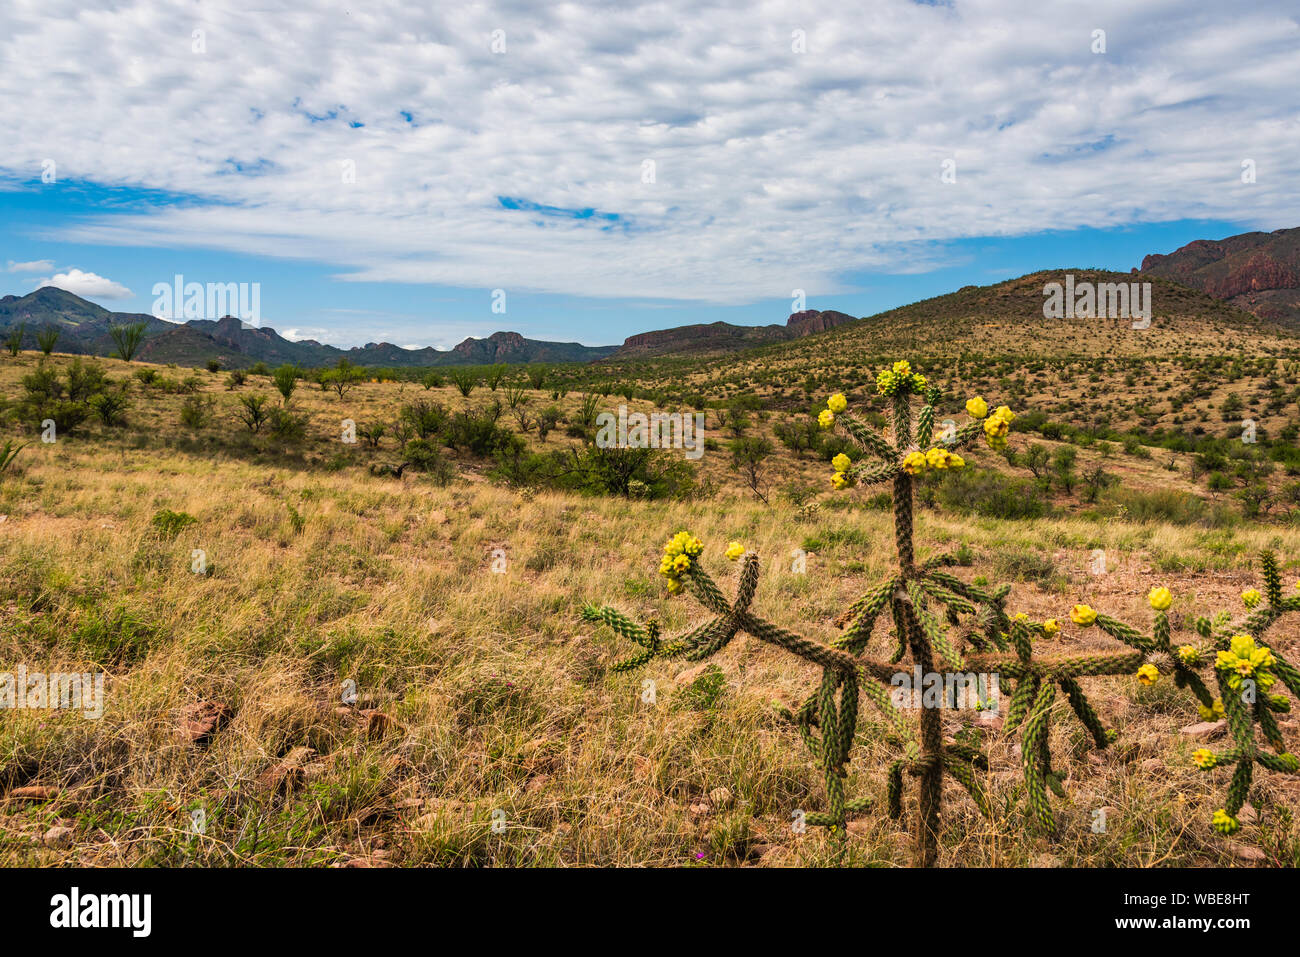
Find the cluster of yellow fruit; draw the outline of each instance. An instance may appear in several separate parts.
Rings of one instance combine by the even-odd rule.
[[[821,411],[818,416],[819,425],[823,430],[830,429],[834,424],[836,414],[843,412],[847,407],[847,398],[841,393],[836,393],[827,399],[827,408]]]
[[[847,455],[839,453],[831,460],[834,471],[831,480],[834,489],[842,489],[852,484],[851,478],[846,474],[852,463]]]
[[[989,415],[987,402],[981,397],[976,397],[966,401],[966,411],[975,419],[984,419],[984,431],[988,445],[997,451],[1006,447],[1011,422],[1017,417],[1008,406],[1001,406]]]
[[[1095,621],[1098,613],[1089,606],[1085,604],[1075,604],[1071,610],[1070,615],[1072,621],[1077,625],[1084,627],[1091,626]]]
[[[892,369],[882,369],[877,376],[877,391],[884,396],[890,396],[900,392],[911,392],[918,395],[923,394],[927,383],[925,378],[922,374],[912,372],[910,364],[906,359],[893,363]]]
[[[1250,635],[1235,635],[1230,640],[1229,650],[1217,652],[1215,665],[1217,669],[1229,672],[1228,683],[1233,690],[1240,690],[1243,678],[1254,677],[1262,690],[1267,690],[1274,682],[1274,677],[1268,670],[1277,662],[1268,647],[1256,644],[1255,640]]]
[[[1261,593],[1254,589],[1248,589],[1241,594],[1242,601],[1248,609],[1252,609],[1256,607],[1262,599]]]
[[[682,530],[665,544],[659,571],[668,581],[668,592],[677,593],[681,587],[680,577],[691,569],[693,560],[703,552],[703,543],[688,532]]]
[[[1152,608],[1158,611],[1163,611],[1168,609],[1172,603],[1172,595],[1168,588],[1161,586],[1156,586],[1151,589],[1148,596],[1148,600]]]
[[[934,447],[925,452],[914,451],[905,456],[902,463],[902,468],[911,475],[919,474],[928,468],[935,469],[962,468],[965,464],[964,459],[960,456],[945,449]]]
[[[1230,835],[1239,829],[1239,821],[1234,817],[1226,812],[1226,809],[1221,808],[1214,812],[1212,820],[1212,826],[1215,831],[1225,836]]]
[[[1213,752],[1205,748],[1199,748],[1194,751],[1192,755],[1193,763],[1198,767],[1204,770],[1209,770],[1217,765],[1217,760]]]

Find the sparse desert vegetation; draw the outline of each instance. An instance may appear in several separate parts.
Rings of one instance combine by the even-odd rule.
[[[864,702],[842,784],[872,804],[840,833],[792,829],[792,813],[829,811],[823,768],[779,710],[799,711],[820,670],[744,635],[705,661],[654,660],[635,673],[616,671],[627,642],[581,617],[584,605],[608,603],[673,635],[704,620],[655,574],[663,542],[685,528],[715,549],[736,540],[766,561],[752,601],[773,625],[834,646],[848,605],[897,569],[890,498],[875,489],[831,490],[832,459],[863,460],[852,441],[816,426],[826,395],[842,390],[866,426],[888,427],[893,411],[875,389],[876,347],[855,325],[819,338],[720,358],[648,360],[634,372],[609,364],[445,371],[193,369],[22,350],[0,363],[6,443],[0,485],[0,660],[36,671],[106,674],[103,717],[31,708],[0,716],[0,863],[163,864],[639,865],[910,864],[908,831],[885,812],[891,764],[900,756],[891,721]],[[1195,641],[1195,617],[1221,607],[1244,613],[1241,592],[1261,586],[1260,552],[1277,552],[1289,584],[1300,548],[1293,474],[1298,369],[1294,344],[1278,338],[1271,354],[1203,354],[917,358],[915,367],[956,399],[980,393],[1019,409],[1005,451],[973,447],[963,469],[915,475],[917,561],[950,553],[950,573],[971,589],[1007,581],[1006,610],[1062,624],[1050,645],[1066,656],[1114,652],[1114,639],[1068,620],[1079,602],[1142,627],[1152,587],[1168,587],[1173,646]],[[943,711],[939,733],[987,753],[978,778],[993,813],[982,816],[956,780],[945,780],[939,865],[1287,865],[1300,860],[1299,781],[1285,772],[1256,775],[1238,832],[1224,837],[1208,826],[1224,795],[1191,755],[1224,745],[1225,727],[1200,720],[1191,689],[1125,674],[1079,680],[1114,742],[1101,751],[1077,721],[1053,720],[1046,741],[1065,796],[1053,796],[1054,836],[1030,828],[1019,739],[973,709]],[[704,456],[691,463],[679,451],[598,449],[592,442],[598,413],[618,407],[706,414]],[[1294,622],[1280,621],[1268,636],[1281,655],[1297,654]],[[1255,416],[1259,442],[1242,443],[1240,417]],[[869,638],[887,656],[889,621]],[[1281,713],[1280,734],[1295,741],[1295,719]],[[41,442],[44,420],[54,420],[57,442]]]

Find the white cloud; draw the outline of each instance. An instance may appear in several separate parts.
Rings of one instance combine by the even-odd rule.
[[[53,286],[73,293],[83,298],[94,300],[101,299],[127,299],[133,295],[131,291],[121,284],[95,273],[73,268],[48,278],[39,280],[34,285],[34,290],[46,286]]]
[[[122,0],[107,10],[68,0],[11,0],[0,9],[0,126],[7,134],[0,175],[31,180],[45,158],[57,161],[60,179],[146,187],[214,200],[131,215],[102,214],[56,232],[69,241],[215,249],[337,263],[346,278],[608,296],[737,301],[843,292],[847,273],[865,269],[921,270],[940,259],[944,240],[1192,218],[1222,219],[1268,229],[1300,222],[1299,28],[1293,0],[1188,8],[1171,0],[1026,5],[1012,0],[961,0],[948,6],[881,1],[866,15],[838,0],[665,0],[541,5],[514,0],[458,5],[389,0],[314,15],[287,1],[261,3],[255,16],[226,0],[186,8],[155,0]],[[598,214],[582,220],[501,206],[501,196]],[[1256,161],[1257,183],[1239,180],[1245,159]],[[1091,52],[1097,27],[1106,29],[1107,53]],[[504,30],[506,53],[491,53],[491,33]],[[806,33],[807,53],[792,52],[794,30]],[[947,159],[956,161],[956,183],[940,181]],[[655,162],[654,183],[641,181],[646,160]],[[204,53],[192,53],[195,29],[203,30]],[[345,163],[355,164],[355,183],[344,183]]]
[[[7,268],[10,273],[34,273],[47,272],[53,270],[55,264],[50,260],[40,260],[24,262],[16,262],[9,259]]]

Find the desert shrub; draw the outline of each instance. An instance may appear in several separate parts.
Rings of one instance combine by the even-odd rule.
[[[444,426],[441,433],[444,444],[455,450],[463,449],[482,457],[490,457],[497,452],[508,448],[516,438],[510,431],[499,426],[486,416],[462,411],[451,417]]]
[[[1034,482],[1004,476],[994,471],[969,468],[951,472],[941,478],[928,476],[926,485],[933,483],[935,501],[944,508],[953,511],[1000,519],[1037,519],[1049,513],[1050,507],[1040,487]]]
[[[468,398],[478,383],[478,378],[474,373],[467,369],[462,368],[453,370],[449,375],[453,384],[463,397]]]
[[[440,403],[424,399],[418,399],[401,407],[398,417],[408,424],[411,430],[418,438],[423,440],[431,438],[444,430],[448,422],[448,413]]]
[[[300,374],[297,368],[293,365],[285,364],[277,368],[272,375],[273,382],[276,388],[281,394],[286,403],[290,400]]]
[[[196,517],[184,512],[178,512],[168,509],[161,509],[156,512],[151,521],[153,527],[160,537],[168,539],[173,539],[186,527],[197,522]]]
[[[559,454],[552,482],[558,486],[593,494],[630,496],[633,481],[642,483],[641,497],[649,498],[681,497],[694,486],[694,472],[689,464],[670,452],[648,448],[602,448],[593,445]]]
[[[283,406],[272,408],[267,418],[271,434],[280,441],[291,443],[300,442],[306,437],[307,421],[307,415],[295,413],[290,409]]]
[[[1177,489],[1163,488],[1144,490],[1120,487],[1110,491],[1105,499],[1108,503],[1121,508],[1128,519],[1143,522],[1164,522],[1181,525],[1200,525],[1208,527],[1226,527],[1236,524],[1236,519],[1231,510],[1220,506],[1214,506],[1194,495]]]
[[[40,351],[46,356],[51,355],[60,337],[60,330],[51,326],[46,326],[37,333],[37,341]]]
[[[206,427],[211,420],[215,404],[213,397],[191,394],[182,402],[179,415],[181,425],[188,429],[196,431]]]
[[[230,372],[226,382],[227,388],[232,390],[244,385],[247,380],[247,374],[244,370],[236,369]]]
[[[93,395],[87,403],[90,408],[98,417],[103,425],[111,427],[118,427],[126,425],[126,414],[130,403],[124,389],[107,390]]]
[[[35,369],[22,378],[23,392],[15,408],[18,419],[33,428],[41,428],[44,421],[49,420],[54,422],[57,434],[70,434],[95,412],[90,401],[107,389],[107,380],[101,367],[94,363],[84,363],[79,357],[69,364],[62,379],[57,370],[42,358]]]
[[[414,439],[406,443],[404,454],[410,468],[429,475],[437,485],[444,486],[450,483],[455,475],[455,468],[440,447],[424,439]]]
[[[239,401],[235,408],[235,415],[238,420],[243,423],[250,433],[258,433],[270,417],[270,411],[267,407],[267,397],[256,394],[248,394],[240,397]]]

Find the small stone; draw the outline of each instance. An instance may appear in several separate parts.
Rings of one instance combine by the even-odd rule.
[[[1235,816],[1236,816],[1240,824],[1245,825],[1254,824],[1258,819],[1258,815],[1253,806],[1248,803],[1241,807]]]
[[[1161,771],[1165,766],[1163,760],[1156,758],[1148,758],[1142,762],[1141,766],[1142,770],[1153,773]]]
[[[1243,861],[1252,862],[1257,862],[1266,860],[1266,856],[1263,850],[1257,847],[1239,843],[1234,841],[1225,843],[1225,849],[1236,858]]]
[[[47,847],[56,848],[65,848],[72,845],[74,834],[74,829],[67,826],[53,826],[46,831],[43,837],[43,842]]]
[[[708,798],[710,803],[714,808],[721,809],[726,809],[732,804],[733,797],[730,791],[726,787],[720,786],[709,792]]]
[[[1210,739],[1220,736],[1225,733],[1227,723],[1225,719],[1213,722],[1201,722],[1181,728],[1181,733],[1196,739]]]
[[[368,709],[361,712],[366,721],[366,727],[365,732],[367,737],[373,739],[383,737],[391,731],[402,728],[400,724],[378,709]]]
[[[707,662],[682,670],[674,679],[674,686],[680,686],[692,684],[696,679],[700,677],[709,666]]]
[[[8,798],[37,801],[47,801],[56,798],[59,793],[57,788],[46,786],[33,785],[16,788],[8,793]]]
[[[550,775],[542,774],[530,779],[525,788],[526,793],[534,793],[543,790],[547,785],[550,779]]]
[[[199,746],[209,744],[211,739],[233,716],[233,711],[227,704],[217,701],[205,701],[185,706],[180,710],[178,732],[192,744]]]

